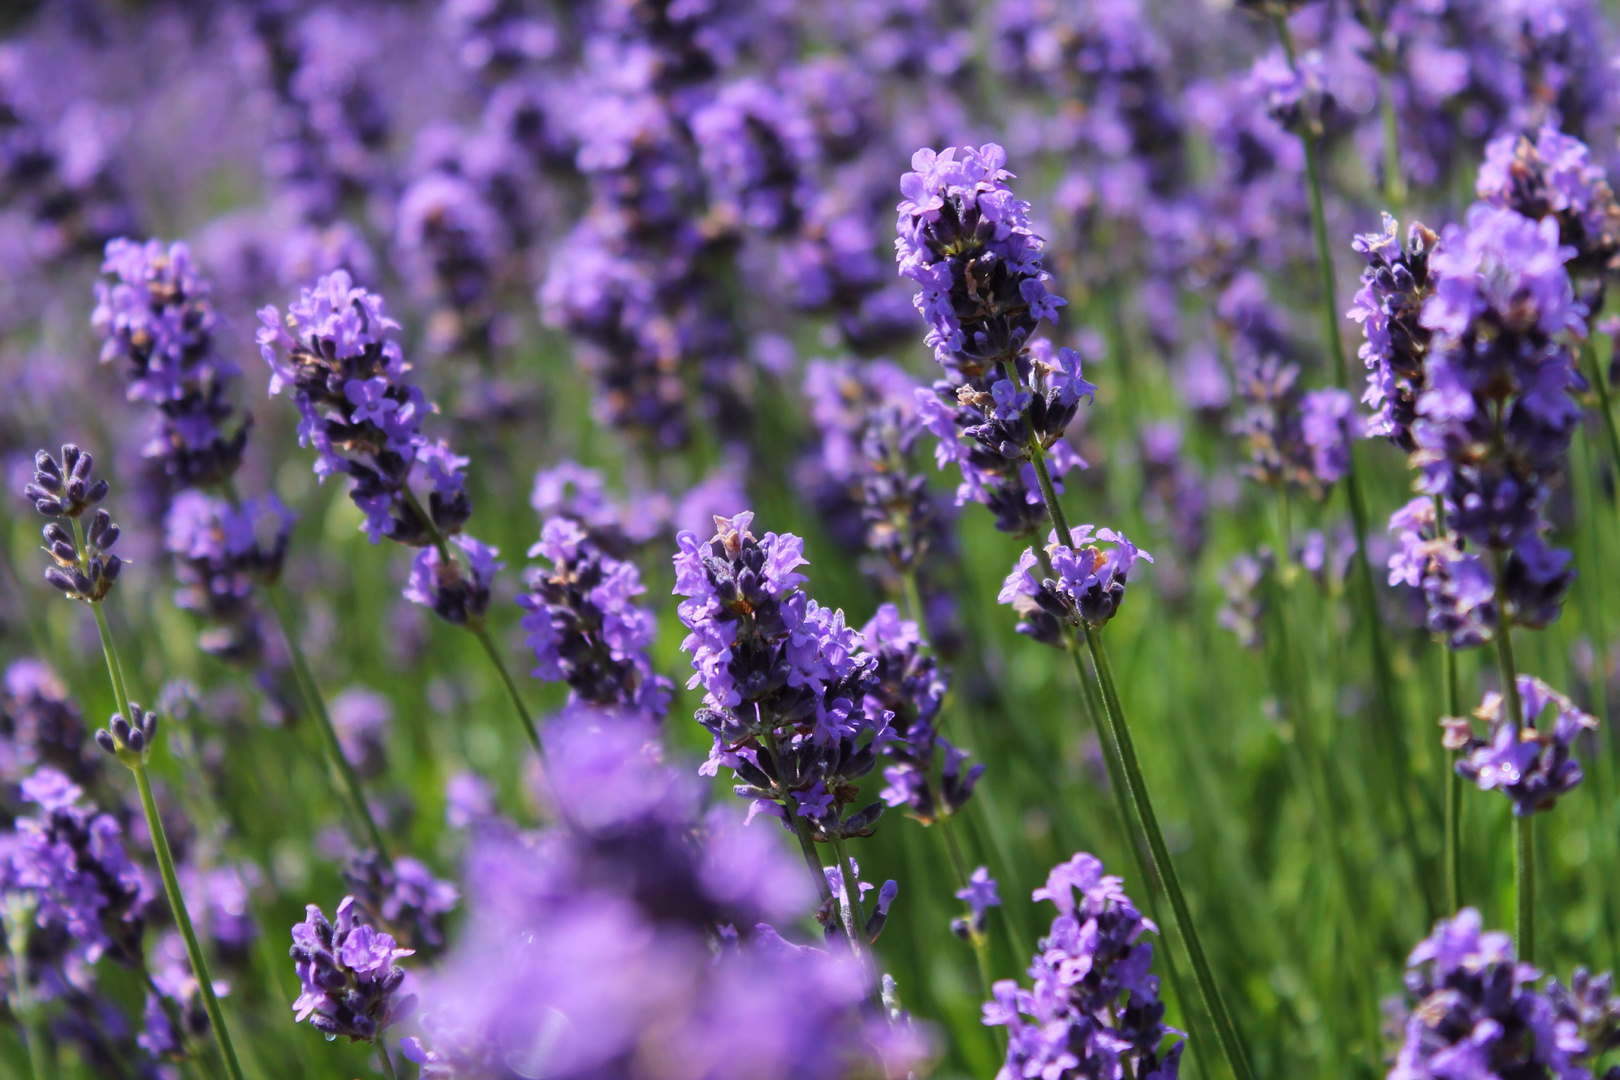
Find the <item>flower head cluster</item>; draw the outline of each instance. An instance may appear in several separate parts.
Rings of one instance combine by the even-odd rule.
[[[1150,973],[1153,949],[1141,936],[1158,928],[1135,909],[1119,878],[1105,874],[1101,861],[1081,852],[1052,870],[1045,886],[1034,891],[1033,899],[1052,901],[1059,911],[1030,965],[1033,986],[1026,991],[1011,979],[994,984],[994,1000],[983,1005],[984,1024],[1008,1028],[1007,1058],[997,1080],[1042,1076],[1051,1080],[1128,1075],[1157,1080],[1175,1080],[1185,1042],[1163,1047],[1168,1036],[1180,1033],[1164,1025],[1158,978]]]
[[[118,361],[128,367],[129,399],[147,402],[160,414],[160,427],[143,452],[162,462],[166,472],[181,486],[207,486],[231,477],[241,462],[250,424],[245,419],[230,429],[233,410],[226,391],[238,370],[219,356],[213,340],[218,321],[211,304],[209,285],[196,271],[188,246],[181,241],[166,247],[155,239],[142,244],[121,238],[108,243],[101,270],[114,280],[97,282],[92,325],[103,341],[101,361]]]
[[[349,895],[338,905],[335,923],[328,921],[317,904],[306,905],[306,919],[292,927],[293,946],[290,951],[302,989],[293,1006],[297,1021],[306,1021],[329,1038],[346,1036],[352,1041],[374,1041],[392,1024],[405,1018],[414,1006],[414,996],[396,994],[407,973],[394,962],[412,954],[412,950],[397,948],[393,937],[360,920],[355,898]]]
[[[949,688],[949,676],[923,646],[917,623],[901,619],[894,604],[883,604],[861,632],[864,649],[876,659],[876,685],[868,692],[864,708],[872,716],[888,715],[895,739],[883,748],[889,762],[882,773],[887,783],[880,796],[889,807],[907,806],[907,812],[925,824],[963,809],[985,767],[981,762],[964,769],[968,755],[941,736],[935,722]],[[937,751],[943,755],[937,789],[932,779]]]
[[[495,575],[507,564],[497,561],[499,550],[465,534],[450,536],[447,547],[432,546],[423,548],[417,553],[403,594],[407,599],[431,609],[441,618],[454,625],[476,628],[481,625],[489,605],[491,584]],[[465,565],[453,557],[446,559],[442,553],[449,550],[451,544],[463,554]]]
[[[691,117],[691,129],[699,151],[699,160],[709,183],[711,210],[723,216],[730,228],[745,227],[754,235],[791,236],[799,227],[816,190],[810,180],[817,153],[815,131],[810,117],[792,96],[757,78],[745,78],[723,86],[713,100]]]
[[[702,686],[706,696],[696,718],[715,736],[705,773],[713,775],[721,765],[732,768],[742,782],[737,793],[754,800],[754,810],[805,817],[826,837],[868,835],[883,807],[877,802],[844,819],[841,811],[859,795],[854,783],[873,769],[878,754],[894,736],[887,713],[869,714],[864,704],[875,683],[876,659],[863,650],[861,637],[844,622],[843,612],[823,608],[799,587],[807,579],[795,569],[805,563],[802,540],[790,534],[767,533],[758,539],[751,532],[752,512],[715,519],[717,534],[703,542],[690,532],[680,533],[675,564],[679,616],[691,632],[682,644],[695,670],[688,687]]]
[[[544,523],[540,540],[528,554],[545,558],[551,565],[531,567],[525,578],[530,591],[517,600],[527,613],[520,622],[536,655],[535,678],[568,683],[574,701],[629,707],[660,719],[668,708],[671,683],[653,671],[648,655],[656,629],[652,614],[633,600],[646,591],[635,564],[607,555],[578,521],[565,517],[552,517]]]
[[[988,910],[1001,905],[996,880],[991,877],[986,866],[981,865],[970,874],[967,885],[953,893],[956,899],[962,900],[968,909],[968,915],[951,920],[951,930],[960,937],[969,941],[986,933]]]
[[[1347,392],[1332,388],[1302,391],[1297,384],[1299,368],[1268,355],[1241,365],[1237,389],[1247,408],[1232,421],[1232,428],[1248,445],[1250,460],[1245,472],[1267,487],[1299,487],[1316,499],[1324,498],[1333,485],[1348,472],[1353,428],[1357,425],[1353,400]]]
[[[916,383],[902,369],[886,361],[815,361],[806,367],[805,390],[820,444],[800,465],[799,475],[835,538],[845,547],[863,553],[862,571],[896,595],[903,589],[903,575],[914,572],[927,599],[945,598],[930,573],[954,547],[949,510],[929,490],[925,476],[913,467],[912,450],[923,429],[918,412]]]
[[[1456,771],[1485,790],[1499,789],[1512,800],[1514,815],[1523,816],[1551,808],[1559,797],[1578,787],[1583,775],[1579,763],[1571,756],[1574,743],[1583,732],[1597,729],[1597,720],[1579,709],[1570,698],[1556,691],[1538,678],[1519,674],[1516,687],[1524,718],[1514,717],[1502,692],[1490,691],[1474,714],[1488,728],[1483,736],[1476,734],[1468,718],[1454,716],[1444,720],[1446,749],[1459,752]],[[1549,707],[1554,712],[1550,725],[1543,721]]]
[[[144,1029],[135,1042],[158,1061],[179,1062],[187,1059],[190,1052],[186,1042],[208,1039],[211,1024],[200,993],[200,985],[192,970],[181,936],[177,931],[169,930],[158,939],[151,960],[151,981],[153,988],[148,990],[143,1011]],[[215,994],[223,998],[230,991],[227,983],[216,980],[212,983]]]
[[[1404,1034],[1389,1080],[1430,1080],[1435,1077],[1552,1076],[1562,1080],[1589,1080],[1591,1074],[1582,1063],[1602,1051],[1584,1041],[1574,1001],[1564,997],[1561,1008],[1533,985],[1539,974],[1529,963],[1517,962],[1508,934],[1483,931],[1479,911],[1467,907],[1451,919],[1438,922],[1431,936],[1418,944],[1407,960],[1406,988],[1414,1004],[1404,1019]]]
[[[273,494],[235,504],[190,488],[175,495],[164,518],[165,545],[173,557],[176,581],[175,605],[203,616],[208,624],[199,637],[199,645],[210,654],[236,660],[253,660],[262,654],[263,640],[258,611],[251,598],[256,585],[274,583],[279,579],[294,523],[294,514]]]
[[[100,758],[88,751],[83,713],[51,666],[41,661],[27,657],[8,664],[0,681],[0,780],[11,788],[43,765],[60,771],[74,782],[83,785],[93,781]]]
[[[409,946],[417,953],[434,954],[444,946],[444,919],[459,900],[459,891],[454,884],[436,878],[426,865],[406,855],[395,859],[391,866],[384,864],[375,852],[369,850],[355,856],[344,870],[344,878],[357,905],[357,913],[363,920],[393,932],[395,939]]]
[[[570,710],[545,732],[554,824],[535,835],[493,830],[476,836],[469,858],[467,930],[422,991],[424,1037],[404,1040],[404,1050],[428,1078],[520,1074],[618,1076],[633,1080],[725,1080],[788,1075],[816,1080],[862,1075],[902,1075],[923,1056],[922,1047],[861,1005],[867,983],[850,954],[790,944],[770,926],[802,917],[816,900],[808,878],[772,833],[742,827],[741,814],[723,805],[704,812],[695,778],[659,761],[652,727],[580,707]]]
[[[1478,553],[1466,550],[1463,538],[1452,529],[1438,530],[1433,497],[1419,497],[1393,513],[1388,530],[1396,536],[1397,546],[1389,557],[1389,582],[1423,590],[1427,629],[1456,649],[1472,647],[1492,639],[1499,625],[1498,597],[1491,571]],[[1566,554],[1544,547],[1537,538],[1509,554],[1504,566],[1503,595],[1514,624],[1541,628],[1557,618],[1563,596],[1573,576]],[[1445,504],[1449,523],[1451,505]]]
[[[1411,429],[1417,417],[1417,402],[1425,387],[1427,356],[1432,332],[1421,322],[1422,309],[1433,289],[1429,268],[1429,257],[1438,244],[1438,236],[1420,223],[1411,223],[1403,247],[1396,218],[1385,213],[1382,232],[1357,235],[1354,248],[1369,262],[1361,277],[1361,287],[1347,316],[1362,324],[1365,340],[1358,352],[1369,372],[1368,386],[1362,400],[1376,411],[1367,434],[1381,435],[1408,452],[1416,448]]]
[[[1263,547],[1254,554],[1243,552],[1233,558],[1220,573],[1219,581],[1223,594],[1223,601],[1217,616],[1218,624],[1233,633],[1245,649],[1260,650],[1265,644],[1264,618],[1267,610],[1266,593],[1275,560],[1270,550]]]
[[[360,776],[376,777],[385,770],[387,737],[393,718],[393,706],[388,697],[362,686],[351,686],[332,697],[328,705],[332,725],[344,757]]]
[[[1138,558],[1153,562],[1152,556],[1136,547],[1120,532],[1087,524],[1074,527],[1066,543],[1053,530],[1044,551],[1053,576],[1037,578],[1035,571],[1045,569],[1033,548],[1026,548],[1003,584],[997,602],[1012,605],[1022,619],[1017,630],[1054,647],[1063,647],[1065,626],[1103,627],[1117,612],[1124,599],[1129,575]],[[1096,543],[1111,543],[1110,549],[1099,548]]]
[[[1560,472],[1580,412],[1570,393],[1578,383],[1566,332],[1584,333],[1584,308],[1575,299],[1565,264],[1574,250],[1561,245],[1556,220],[1533,221],[1511,210],[1475,203],[1462,226],[1449,225],[1429,262],[1435,289],[1424,305],[1420,323],[1433,332],[1426,386],[1418,401],[1414,462],[1422,471],[1422,491],[1444,495],[1456,506],[1455,529],[1476,545],[1513,550],[1545,529],[1540,515],[1550,487]]]
[[[478,183],[459,172],[460,162],[454,163],[458,171],[440,167],[427,172],[406,187],[400,198],[395,242],[412,274],[414,290],[432,302],[434,308],[427,335],[435,352],[463,352],[491,362],[499,336],[496,295],[498,262],[503,253],[504,226]]]
[[[84,528],[81,542],[79,520],[93,506],[102,501],[110,489],[106,479],[92,479],[93,457],[73,444],[63,444],[60,463],[44,450],[37,451],[32,482],[26,485],[24,493],[40,513],[53,518],[70,520],[72,533],[57,520],[44,527],[45,549],[55,563],[44,571],[45,580],[69,598],[95,603],[104,599],[119,576],[124,562],[111,551],[121,532],[105,509],[97,509]]]
[[[0,877],[9,889],[25,890],[37,897],[36,925],[43,929],[60,928],[71,936],[75,953],[89,964],[108,952],[126,963],[139,964],[142,957],[143,909],[152,896],[150,885],[126,852],[117,820],[85,804],[82,790],[54,768],[43,767],[21,784],[22,797],[40,808],[37,814],[19,818],[5,850],[10,866],[0,865]]]
[[[1605,277],[1620,267],[1620,206],[1603,170],[1585,143],[1544,124],[1532,139],[1529,135],[1507,133],[1490,142],[1476,184],[1476,194],[1488,204],[1512,210],[1533,220],[1556,219],[1561,243],[1575,252],[1566,266],[1580,287],[1580,298],[1591,313],[1601,309]]]

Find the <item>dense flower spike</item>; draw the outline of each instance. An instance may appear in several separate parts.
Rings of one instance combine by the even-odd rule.
[[[1081,852],[1052,870],[1045,886],[1033,891],[1034,900],[1051,900],[1059,911],[1031,964],[1032,989],[1025,990],[1011,979],[995,983],[993,1000],[983,1006],[985,1025],[1007,1027],[1009,1044],[999,1080],[1040,1076],[1052,1079],[1123,1075],[1170,1080],[1178,1075],[1184,1040],[1165,1048],[1167,1037],[1181,1034],[1163,1024],[1164,1004],[1158,999],[1159,979],[1150,973],[1153,945],[1140,939],[1145,932],[1157,933],[1157,927],[1139,913],[1123,890],[1122,879],[1104,874],[1100,860]]]
[[[1489,143],[1476,185],[1477,196],[1488,204],[1512,210],[1534,220],[1552,217],[1558,222],[1560,243],[1574,250],[1567,267],[1578,283],[1578,294],[1590,313],[1601,310],[1606,277],[1620,267],[1620,206],[1601,165],[1594,161],[1586,144],[1549,126],[1541,126],[1533,140],[1527,135],[1504,134]]]
[[[1303,392],[1297,384],[1299,368],[1268,355],[1240,365],[1238,384],[1239,395],[1248,407],[1233,419],[1231,428],[1246,441],[1251,459],[1245,473],[1269,487],[1299,488],[1315,499],[1324,499],[1332,486],[1348,472],[1350,445],[1357,422],[1350,394],[1333,388]]]
[[[1426,1080],[1442,1076],[1553,1076],[1568,1080],[1582,1080],[1592,1075],[1588,1068],[1604,1050],[1603,1021],[1554,984],[1546,994],[1533,987],[1539,973],[1530,964],[1517,962],[1508,934],[1483,931],[1479,911],[1467,907],[1451,919],[1437,923],[1431,936],[1418,944],[1407,960],[1406,988],[1414,1004],[1404,1018],[1404,1037],[1389,1075],[1390,1080]],[[1606,983],[1591,997],[1592,983],[1578,975],[1589,1001],[1605,1012]]]
[[[252,661],[263,652],[264,638],[258,610],[251,597],[255,586],[279,581],[295,518],[275,494],[233,503],[192,489],[175,494],[164,520],[165,545],[173,557],[176,580],[175,605],[203,616],[208,624],[198,638],[203,651],[232,660]]]
[[[92,325],[103,341],[101,361],[118,361],[128,367],[129,398],[149,403],[161,417],[159,428],[142,452],[163,463],[164,470],[181,486],[209,486],[229,478],[240,465],[249,429],[249,419],[233,423],[227,391],[238,370],[219,356],[213,340],[218,321],[211,305],[209,284],[198,275],[187,244],[176,242],[167,248],[155,239],[143,245],[123,238],[109,242],[102,268],[114,281],[97,281]]]
[[[45,549],[56,564],[45,569],[45,580],[69,598],[97,603],[105,598],[120,574],[123,563],[119,556],[110,552],[121,532],[105,509],[97,509],[84,529],[81,544],[79,519],[109,493],[106,479],[92,479],[93,456],[73,444],[63,445],[60,463],[43,449],[36,453],[33,479],[23,492],[39,512],[49,517],[69,520],[72,532],[58,521],[44,527]]]
[[[795,570],[805,563],[802,540],[790,534],[767,533],[758,539],[751,532],[752,512],[715,519],[717,533],[705,542],[689,531],[679,534],[675,567],[680,619],[692,631],[682,644],[696,670],[687,687],[703,687],[706,696],[696,718],[715,738],[704,773],[712,776],[724,764],[741,780],[737,792],[790,824],[794,816],[810,820],[820,840],[870,834],[883,807],[877,802],[845,818],[842,810],[860,795],[854,783],[873,769],[877,755],[895,737],[888,712],[870,714],[865,705],[876,684],[876,659],[863,650],[860,635],[845,625],[843,612],[824,609],[799,587],[807,578]]]
[[[21,783],[22,797],[40,808],[36,815],[18,818],[11,841],[3,848],[9,864],[4,875],[6,887],[25,890],[37,897],[36,925],[48,932],[57,927],[71,936],[73,953],[87,963],[93,963],[105,953],[138,967],[142,961],[143,912],[154,891],[126,852],[117,819],[84,804],[82,789],[54,769],[45,766]]]
[[[1597,720],[1579,709],[1571,699],[1556,691],[1537,677],[1518,675],[1517,687],[1524,714],[1524,725],[1505,715],[1504,698],[1498,690],[1489,692],[1473,715],[1486,724],[1485,735],[1476,734],[1467,717],[1450,717],[1444,720],[1446,749],[1459,752],[1456,771],[1485,790],[1499,789],[1512,800],[1514,814],[1520,817],[1551,808],[1559,797],[1578,787],[1583,775],[1579,763],[1571,756],[1574,743],[1583,732],[1597,729]],[[1550,725],[1545,723],[1544,715],[1550,707],[1554,714]]]
[[[520,621],[536,659],[535,678],[568,683],[572,700],[601,706],[622,705],[660,719],[667,710],[672,683],[653,671],[648,655],[656,627],[651,613],[633,602],[645,590],[635,565],[606,554],[581,524],[571,518],[553,517],[544,522],[541,537],[528,554],[545,558],[551,566],[535,566],[525,575],[530,592],[517,600],[528,614]]]
[[[1054,647],[1064,647],[1064,626],[1103,627],[1117,612],[1124,599],[1129,575],[1138,558],[1153,562],[1152,556],[1134,545],[1120,532],[1087,524],[1072,528],[1067,544],[1051,531],[1044,551],[1054,576],[1037,578],[1036,571],[1044,569],[1034,549],[1027,547],[1003,584],[997,602],[1011,605],[1022,618],[1017,630]],[[1097,541],[1114,545],[1106,551],[1096,545]]]
[[[429,608],[450,624],[477,629],[481,626],[490,601],[490,585],[496,573],[507,564],[495,560],[500,551],[466,535],[454,535],[449,540],[465,555],[466,567],[453,558],[446,560],[437,546],[422,548],[414,558],[411,572],[403,595],[408,599]]]
[[[1462,538],[1448,528],[1444,536],[1437,535],[1434,500],[1420,496],[1392,514],[1388,531],[1396,535],[1397,547],[1389,556],[1389,583],[1423,589],[1427,629],[1455,649],[1473,647],[1491,639],[1499,623],[1495,587],[1489,568],[1476,553],[1465,551]],[[1511,580],[1530,587],[1531,597],[1542,592],[1520,572],[1511,575]],[[1531,614],[1523,597],[1517,605],[1530,625],[1545,625]],[[1555,602],[1547,616],[1556,618],[1557,606]]]
[[[1381,435],[1408,452],[1416,449],[1411,430],[1417,416],[1418,400],[1426,385],[1426,361],[1432,332],[1420,322],[1422,310],[1433,289],[1428,260],[1438,243],[1438,236],[1420,223],[1411,223],[1403,246],[1396,218],[1385,213],[1382,232],[1357,235],[1354,248],[1369,262],[1361,277],[1362,286],[1347,316],[1362,324],[1365,340],[1358,352],[1369,371],[1368,386],[1362,400],[1376,411],[1367,435]]]
[[[414,1008],[414,996],[397,994],[406,974],[394,961],[413,954],[412,950],[397,948],[393,937],[360,920],[354,896],[348,896],[338,905],[335,923],[329,922],[317,905],[307,905],[305,920],[292,927],[293,944],[291,953],[302,990],[293,1005],[297,1021],[306,1021],[329,1038],[347,1036],[350,1041],[371,1041],[380,1037],[390,1025],[405,1018]]]
[[[470,856],[468,932],[423,990],[425,1038],[404,1040],[405,1053],[431,1078],[506,1073],[510,1061],[551,1074],[726,1080],[781,1074],[825,1080],[883,1070],[880,1055],[902,1072],[922,1056],[919,1043],[862,1008],[863,976],[848,955],[788,944],[769,925],[802,916],[815,900],[806,880],[770,834],[742,827],[741,814],[722,806],[703,813],[693,778],[657,761],[652,727],[582,708],[571,710],[546,733],[555,824],[533,835],[488,831],[477,840]]]
[[[905,806],[909,814],[925,824],[961,811],[986,767],[980,762],[964,770],[967,755],[938,734],[936,721],[949,687],[949,676],[923,646],[917,622],[902,620],[894,604],[883,604],[861,632],[863,648],[876,659],[876,684],[867,694],[864,710],[872,716],[889,715],[894,739],[884,747],[885,757],[893,763],[884,768],[885,787],[879,795],[889,807]],[[933,782],[936,750],[942,755],[938,786]]]

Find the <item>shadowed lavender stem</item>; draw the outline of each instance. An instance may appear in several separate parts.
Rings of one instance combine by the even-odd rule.
[[[1534,963],[1534,854],[1533,813],[1513,816],[1513,834],[1515,917],[1514,944],[1522,963]],[[1499,549],[1492,549],[1492,556],[1496,582],[1496,601],[1501,621],[1495,637],[1499,674],[1509,724],[1515,732],[1520,731],[1525,720],[1511,638],[1511,622],[1505,588],[1505,554]]]

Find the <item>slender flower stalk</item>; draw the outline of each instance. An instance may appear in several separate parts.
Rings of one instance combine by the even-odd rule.
[[[1409,745],[1394,697],[1394,677],[1367,549],[1367,510],[1353,451],[1346,465],[1345,487],[1356,544],[1357,595],[1368,636],[1379,718],[1384,729],[1379,743],[1387,748],[1396,789],[1394,802],[1401,819],[1403,840],[1431,916],[1437,915],[1437,902],[1419,841],[1417,813],[1412,803],[1413,780]],[[1349,390],[1349,376],[1339,321],[1336,279],[1324,208],[1318,121],[1305,117],[1295,126],[1304,150],[1309,204],[1321,283],[1324,338],[1331,359],[1336,387],[1345,392]],[[1285,12],[1277,12],[1274,22],[1290,68],[1297,73],[1300,65]]]
[[[1534,963],[1534,905],[1535,899],[1533,813],[1513,817],[1513,848],[1515,905],[1514,944],[1519,956],[1524,963]],[[1513,731],[1519,731],[1526,722],[1511,637],[1511,623],[1504,618],[1495,636],[1499,680],[1507,714],[1507,722]],[[1508,612],[1505,582],[1505,557],[1499,549],[1492,552],[1496,581],[1497,608],[1502,613]]]
[[[55,1080],[57,1073],[40,1006],[30,991],[28,957],[29,941],[34,924],[37,901],[25,892],[17,891],[0,898],[0,921],[3,925],[15,984],[10,1008],[23,1020],[24,1036],[33,1080]]]
[[[1445,873],[1447,910],[1453,914],[1462,910],[1462,868],[1463,864],[1461,832],[1463,778],[1456,768],[1457,755],[1453,754],[1447,758],[1447,775],[1445,797]],[[1448,716],[1462,716],[1462,703],[1456,651],[1447,643],[1441,642],[1445,698]],[[1437,494],[1433,500],[1438,535],[1445,535],[1444,499]]]

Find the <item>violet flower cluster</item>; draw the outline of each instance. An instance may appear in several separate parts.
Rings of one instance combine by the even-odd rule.
[[[258,336],[261,353],[272,372],[270,391],[274,395],[291,386],[300,417],[300,445],[313,445],[318,454],[314,470],[320,479],[342,472],[354,479],[349,496],[367,516],[365,527],[373,544],[385,537],[422,549],[415,559],[405,597],[429,607],[447,621],[462,625],[479,623],[488,607],[490,582],[499,567],[496,550],[459,531],[472,513],[463,471],[468,459],[454,454],[443,440],[428,440],[420,428],[431,407],[419,387],[407,378],[408,366],[398,343],[388,334],[399,325],[387,315],[382,297],[354,285],[349,273],[339,270],[322,278],[288,307],[285,320],[274,306],[261,309]],[[431,485],[425,510],[411,483]],[[465,569],[449,552],[452,542],[466,558]]]
[[[714,775],[722,764],[736,773],[738,794],[753,801],[750,815],[764,811],[779,817],[790,829],[799,817],[812,824],[817,840],[869,835],[884,807],[876,802],[845,818],[844,809],[860,796],[855,783],[875,767],[878,755],[895,737],[888,712],[868,712],[868,696],[876,687],[876,658],[864,651],[861,636],[845,624],[843,611],[829,611],[802,590],[803,541],[791,534],[751,534],[752,512],[715,519],[716,535],[702,542],[691,532],[680,533],[675,564],[679,617],[691,632],[681,645],[695,669],[687,688],[703,687],[704,701],[695,718],[715,737],[703,774]]]
[[[658,720],[668,709],[672,683],[653,670],[648,654],[656,629],[652,613],[633,600],[646,591],[635,564],[607,554],[579,522],[565,517],[552,517],[544,522],[540,539],[528,554],[545,558],[551,566],[535,566],[525,574],[529,592],[516,601],[527,612],[520,622],[538,664],[531,673],[538,679],[567,683],[571,700],[604,707],[619,706]]]
[[[1150,973],[1154,947],[1141,938],[1159,928],[1140,914],[1123,889],[1122,879],[1105,874],[1102,862],[1089,854],[1081,853],[1052,869],[1044,886],[1032,892],[1033,899],[1052,901],[1059,911],[1030,964],[1031,989],[1023,989],[1012,979],[995,983],[992,1000],[983,1006],[985,1025],[1006,1027],[1009,1047],[997,1080],[1133,1076],[1146,1080],[1175,1080],[1185,1043],[1183,1038],[1166,1047],[1168,1036],[1183,1034],[1165,1025],[1158,978]]]
[[[402,1040],[404,1051],[430,1080],[532,1073],[563,1076],[611,1075],[643,1080],[727,1080],[782,1075],[827,1080],[854,1075],[903,1075],[928,1056],[923,1034],[890,1023],[864,1003],[868,979],[850,954],[789,943],[772,928],[803,917],[816,901],[808,876],[771,833],[743,827],[740,813],[721,805],[704,812],[696,779],[658,761],[654,728],[580,706],[569,710],[545,732],[553,823],[535,834],[493,829],[477,834],[468,858],[469,918],[460,941],[422,988],[422,1034]]]
[[[11,833],[0,843],[0,891],[22,890],[36,897],[36,926],[47,935],[59,929],[71,943],[64,957],[73,962],[93,964],[105,954],[138,968],[143,961],[144,908],[155,892],[128,854],[117,819],[86,804],[83,790],[54,768],[42,767],[20,785],[23,798],[39,807],[35,814],[18,818]],[[51,977],[66,978],[60,969]]]
[[[1503,693],[1489,691],[1473,715],[1485,724],[1486,731],[1480,735],[1467,717],[1448,717],[1443,721],[1445,747],[1459,754],[1455,767],[1459,775],[1477,784],[1481,790],[1501,790],[1512,802],[1514,815],[1522,817],[1552,808],[1558,798],[1576,788],[1583,778],[1581,766],[1572,756],[1574,744],[1583,733],[1597,729],[1597,719],[1578,708],[1574,702],[1536,677],[1520,674],[1516,683],[1524,720],[1508,715]],[[1544,715],[1550,708],[1553,713],[1551,724],[1544,723]]]
[[[100,757],[90,753],[82,711],[50,665],[28,657],[9,663],[0,682],[0,779],[9,791],[41,767],[48,766],[82,787],[96,782]]]
[[[1530,964],[1517,961],[1508,934],[1483,930],[1479,911],[1467,907],[1450,919],[1437,922],[1430,937],[1419,943],[1407,959],[1406,988],[1413,1003],[1403,1020],[1403,1037],[1388,1080],[1430,1080],[1437,1077],[1551,1076],[1561,1080],[1591,1080],[1597,1059],[1614,1045],[1616,1014],[1609,975],[1594,978],[1581,968],[1566,988],[1551,980],[1544,991],[1536,988],[1540,973]]]
[[[437,954],[445,945],[445,919],[459,900],[459,891],[455,885],[435,877],[426,865],[411,856],[397,856],[390,865],[384,864],[375,851],[366,850],[353,857],[343,873],[359,919],[390,932],[395,939],[426,959]]]
[[[1349,473],[1351,445],[1359,423],[1350,394],[1332,387],[1306,391],[1298,386],[1299,367],[1268,354],[1240,365],[1237,381],[1239,396],[1246,408],[1232,419],[1231,430],[1246,442],[1250,459],[1244,472],[1261,483],[1272,488],[1298,488],[1317,500],[1325,499],[1333,485]]]
[[[956,553],[952,513],[928,488],[926,475],[914,467],[913,449],[922,430],[914,380],[890,361],[815,361],[806,367],[805,390],[819,438],[817,447],[802,460],[797,473],[836,540],[845,548],[862,553],[862,572],[894,597],[905,593],[907,574],[915,578],[924,612],[918,613],[937,648],[957,634],[951,618],[955,605],[940,581],[944,563]]]
[[[292,1006],[298,1022],[306,1021],[328,1038],[347,1037],[351,1042],[378,1040],[391,1025],[407,1017],[415,1006],[414,995],[398,993],[407,973],[394,962],[412,954],[412,950],[398,948],[394,938],[360,919],[355,898],[349,895],[338,904],[335,922],[328,921],[317,904],[306,905],[306,919],[292,927],[293,946],[290,950],[302,990]]]
[[[1029,338],[1041,319],[1055,320],[1064,300],[1048,291],[1050,276],[1041,266],[1043,242],[1030,225],[1027,203],[1016,199],[1007,184],[1006,152],[994,143],[978,148],[919,149],[900,185],[906,197],[898,206],[896,251],[901,274],[920,286],[914,301],[929,327],[926,339],[946,374],[931,393],[918,391],[918,409],[923,423],[939,440],[935,456],[940,467],[955,461],[964,475],[956,502],[979,501],[992,508],[1003,531],[1026,533],[1036,529],[1045,509],[1030,463],[1036,455],[1050,455],[1057,477],[1082,462],[1061,438],[1082,399],[1092,397],[1095,388],[1082,377],[1080,355],[1070,348],[1031,350]],[[960,442],[962,434],[975,440],[972,446]]]
[[[41,514],[57,519],[44,528],[45,548],[54,563],[44,571],[45,580],[66,597],[96,604],[104,600],[121,573],[123,560],[110,550],[116,543],[121,531],[104,508],[97,509],[81,527],[80,522],[89,509],[103,500],[110,489],[107,480],[93,478],[93,456],[72,444],[63,444],[60,462],[44,450],[35,453],[33,478],[23,492]],[[60,523],[65,520],[73,527],[72,533]]]
[[[1043,561],[1033,547],[1025,549],[998,593],[998,603],[1011,605],[1021,618],[1017,631],[1054,647],[1065,648],[1067,627],[1102,628],[1112,619],[1124,601],[1129,575],[1138,558],[1153,562],[1152,555],[1137,548],[1121,533],[1107,527],[1099,528],[1087,524],[1074,527],[1067,542],[1062,541],[1055,530],[1049,533]],[[1107,550],[1097,546],[1099,542],[1113,545]]]
[[[1352,246],[1368,260],[1355,301],[1347,316],[1362,325],[1365,339],[1358,352],[1369,372],[1368,387],[1361,399],[1375,411],[1366,434],[1382,436],[1409,453],[1417,448],[1411,430],[1417,419],[1418,401],[1426,386],[1427,360],[1432,332],[1421,320],[1423,307],[1434,291],[1428,262],[1440,238],[1417,221],[1410,224],[1403,244],[1398,220],[1385,213],[1381,232],[1357,235]]]
[[[870,622],[861,630],[862,648],[875,659],[875,684],[867,693],[863,711],[874,716],[888,716],[894,738],[884,746],[884,757],[891,762],[882,772],[887,785],[879,795],[890,808],[905,806],[909,815],[926,824],[961,811],[986,767],[980,762],[964,769],[969,755],[945,739],[938,730],[938,715],[949,688],[949,676],[924,647],[917,622],[901,619],[897,607],[887,603],[880,606]],[[939,781],[934,782],[936,755],[939,759]]]

